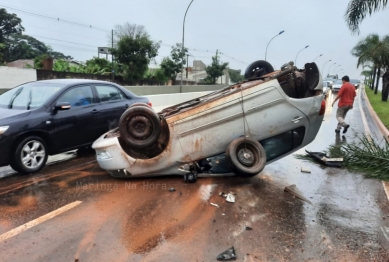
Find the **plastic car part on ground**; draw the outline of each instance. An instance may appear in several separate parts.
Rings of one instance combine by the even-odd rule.
[[[261,172],[265,165],[291,153],[311,142],[317,134],[324,116],[325,102],[323,105],[322,82],[316,63],[307,63],[304,69],[297,69],[292,63],[286,64],[280,70],[272,72],[272,67],[265,61],[258,61],[248,68],[248,80],[183,103],[166,108],[157,113],[143,104],[128,108],[128,113],[124,113],[119,124],[119,130],[114,130],[103,135],[93,144],[99,165],[116,177],[127,177],[169,175],[184,175],[186,182],[194,182],[198,176],[223,175],[253,176]],[[283,149],[283,145],[288,145],[288,149]]]
[[[236,256],[234,247],[232,247],[228,249],[223,252],[217,256],[217,260],[220,261],[229,261],[236,260]]]
[[[330,158],[325,154],[321,152],[311,152],[307,150],[305,150],[308,154],[310,156],[316,161],[320,163],[321,164],[331,167],[336,167],[341,168],[342,166],[343,159],[341,158]]]

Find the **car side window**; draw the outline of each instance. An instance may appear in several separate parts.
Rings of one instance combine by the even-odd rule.
[[[305,133],[305,127],[300,127],[295,129],[264,140],[260,141],[261,144],[265,150],[267,159],[269,161],[285,154],[297,147],[301,145],[303,141]]]
[[[109,85],[95,85],[100,102],[113,101],[123,100],[124,98],[124,97],[122,93],[117,87]]]
[[[59,98],[57,102],[66,102],[70,103],[72,107],[77,107],[87,105],[94,103],[93,98],[93,94],[92,90],[90,86],[77,86],[67,91]]]

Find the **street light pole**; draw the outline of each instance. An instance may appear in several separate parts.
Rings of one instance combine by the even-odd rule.
[[[191,1],[187,8],[184,16],[183,25],[183,29],[182,42],[182,46],[181,55],[185,54],[184,53],[184,39],[185,25],[185,21],[188,10],[191,5],[193,1],[194,0],[191,0]],[[182,89],[183,73],[183,65],[181,68],[181,74],[180,89],[180,93],[182,93]]]
[[[324,54],[321,54],[313,60],[313,62],[318,58],[322,56]]]
[[[276,35],[272,38],[271,39],[268,43],[266,48],[265,57],[265,61],[268,61],[266,60],[267,56],[267,50],[270,43],[274,38],[280,35],[286,31],[284,30],[281,31]]]
[[[295,59],[295,63],[294,63],[296,67],[298,65],[296,64],[297,58],[300,52],[309,47],[309,45],[306,46],[300,50],[297,54]]]
[[[339,63],[338,65],[334,67],[334,72],[333,70],[334,73],[334,75],[336,71],[340,65]]]
[[[336,64],[336,62],[330,66],[328,70],[328,75],[330,72],[330,70],[332,66]]]
[[[330,60],[332,59],[329,60],[325,63],[324,64],[322,68],[322,74],[324,74],[324,68],[327,63],[333,60]]]

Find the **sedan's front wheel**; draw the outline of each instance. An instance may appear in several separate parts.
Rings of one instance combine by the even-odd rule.
[[[24,139],[17,145],[14,157],[11,164],[11,167],[20,173],[27,174],[36,172],[40,170],[45,166],[48,156],[48,152],[46,143],[39,137],[35,136],[31,136]]]

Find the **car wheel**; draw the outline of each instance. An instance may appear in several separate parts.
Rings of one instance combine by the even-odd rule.
[[[237,175],[245,177],[255,176],[262,171],[266,163],[266,155],[265,151],[259,142],[253,139],[244,137],[239,137],[241,138],[234,139],[229,145],[226,151],[226,155],[227,163],[233,171]]]
[[[245,79],[248,79],[256,77],[260,77],[269,73],[274,72],[274,68],[273,67],[269,62],[263,60],[259,60],[250,64],[247,68],[245,72]]]
[[[155,113],[153,109],[148,106],[142,106],[132,106],[125,111],[121,117],[119,121],[119,128],[120,136],[128,145],[136,148],[140,148],[147,147],[153,144],[158,138],[161,132],[161,128],[159,116]]]
[[[197,179],[197,176],[193,173],[187,173],[189,174],[185,174],[184,177],[184,181],[185,181],[189,183],[195,183]]]
[[[46,143],[39,137],[35,136],[31,136],[24,139],[17,145],[14,157],[11,164],[11,167],[20,173],[25,174],[33,173],[38,171],[42,169],[45,165],[48,157],[48,152]]]

